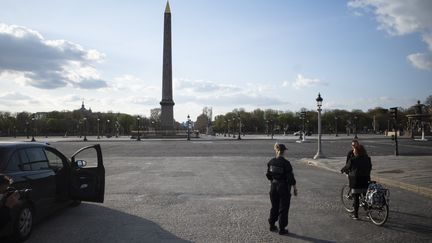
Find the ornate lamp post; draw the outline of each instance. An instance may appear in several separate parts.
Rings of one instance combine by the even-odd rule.
[[[358,125],[358,117],[356,116],[354,116],[354,120],[355,134],[354,139],[358,139],[357,133]]]
[[[233,138],[235,138],[235,134],[236,122],[236,117],[233,117],[233,126],[232,124],[233,130],[232,128],[233,132],[232,130]]]
[[[190,116],[188,113],[187,120],[187,139],[189,142],[190,138],[190,127],[191,123]]]
[[[97,118],[97,139],[100,139],[100,118]]]
[[[34,136],[35,134],[34,135],[35,131],[35,117],[34,116],[31,118],[32,122],[32,137],[31,141],[34,142],[36,141]]]
[[[335,136],[338,137],[338,126],[337,128],[338,122],[337,123],[338,119],[338,118],[339,117],[335,116]]]
[[[224,126],[225,124],[224,129],[224,136],[225,138],[228,132],[228,122],[226,118],[224,121]]]
[[[237,139],[240,140],[241,140],[241,130],[242,122],[241,124],[240,112],[238,115],[238,120],[239,122],[238,127],[239,125],[238,131],[238,135]]]
[[[120,128],[118,120],[115,122],[116,133],[115,137],[118,138],[119,136],[119,128]]]
[[[110,132],[110,121],[108,118],[107,122],[107,126],[106,137],[111,137]]]
[[[87,132],[87,118],[85,117],[83,118],[84,122],[84,137],[83,141],[88,141],[87,136],[86,138]]]
[[[138,116],[137,119],[138,133],[137,137],[137,141],[141,141],[140,134],[140,116]]]
[[[231,120],[229,119],[227,119],[228,128],[227,129],[228,133],[228,137],[231,137],[230,132],[230,124]]]
[[[269,136],[270,130],[270,120],[267,119],[266,121],[267,127],[267,133],[266,131],[267,135],[268,136]]]
[[[271,118],[270,123],[271,135],[271,139],[275,138],[274,137],[274,120],[272,119]]]
[[[28,134],[29,127],[29,123],[30,122],[26,121],[26,136],[28,140],[29,138],[29,132]]]
[[[318,150],[315,156],[314,155],[314,159],[324,158],[325,156],[322,154],[321,149],[321,113],[322,109],[321,108],[323,99],[322,98],[320,94],[319,92],[317,99],[316,98],[317,104],[318,110],[317,108],[318,114]]]
[[[306,131],[305,121],[306,123],[306,112],[304,111],[303,110],[300,114],[300,119],[302,119],[302,131],[300,137],[301,137],[301,141],[304,142],[305,142],[306,138],[305,129]]]
[[[394,107],[390,108],[390,113],[392,114],[393,120],[394,139],[395,143],[395,156],[397,156],[399,155],[398,146],[398,141],[397,137],[398,129],[398,109],[397,107]]]

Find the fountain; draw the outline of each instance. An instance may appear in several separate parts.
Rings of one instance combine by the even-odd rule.
[[[414,129],[416,128],[420,130],[422,135],[421,139],[416,139],[414,140],[423,141],[427,141],[427,139],[425,139],[425,127],[428,126],[431,128],[431,120],[430,122],[431,115],[423,112],[424,104],[420,104],[419,100],[416,105],[414,105],[415,114],[413,114],[407,115],[408,119],[408,124],[411,130],[411,138],[415,139],[414,138]]]

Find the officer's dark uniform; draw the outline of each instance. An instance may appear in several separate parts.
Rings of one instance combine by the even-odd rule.
[[[271,181],[270,198],[272,206],[270,213],[269,221],[270,225],[274,225],[276,221],[278,221],[280,230],[284,229],[288,224],[288,214],[290,205],[291,193],[290,191],[292,186],[296,184],[296,180],[295,180],[292,167],[289,161],[284,158],[285,157],[280,156],[280,157],[271,159],[268,163],[268,167],[266,175],[269,180]]]

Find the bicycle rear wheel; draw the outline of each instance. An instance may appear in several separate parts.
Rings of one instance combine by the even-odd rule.
[[[382,205],[384,206],[378,207],[374,207],[374,206],[369,209],[368,212],[369,217],[374,224],[380,226],[384,225],[388,218],[389,214],[389,208],[387,204]]]
[[[341,190],[341,201],[344,208],[347,212],[354,212],[353,203],[353,199],[351,193],[351,189],[348,185],[344,185]]]

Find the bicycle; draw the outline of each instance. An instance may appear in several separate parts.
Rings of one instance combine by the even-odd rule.
[[[369,219],[376,225],[381,226],[385,224],[388,219],[389,213],[389,201],[390,191],[374,181],[371,181],[366,194],[360,193],[360,205],[367,213]],[[353,198],[351,194],[351,189],[348,185],[344,185],[341,190],[341,199],[343,206],[346,211],[350,213],[354,212],[353,202]]]

